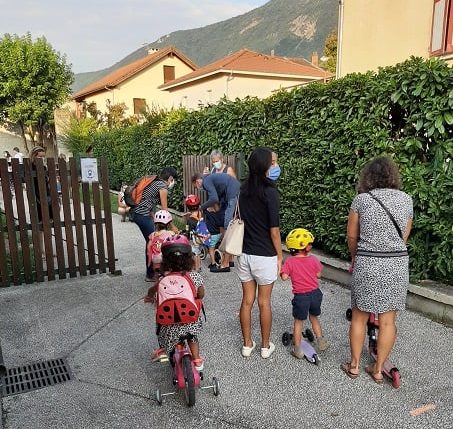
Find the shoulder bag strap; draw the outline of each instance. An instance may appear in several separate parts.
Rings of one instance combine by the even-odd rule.
[[[397,231],[400,238],[403,238],[402,232],[399,226],[390,212],[384,204],[370,192],[368,192],[366,193],[372,197],[375,201],[379,203],[379,204],[384,210],[394,225]]]
[[[239,205],[239,197],[236,197],[236,205],[234,214],[233,218],[237,218],[237,219],[241,220],[240,210]]]

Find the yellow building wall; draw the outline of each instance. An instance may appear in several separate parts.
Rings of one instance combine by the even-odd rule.
[[[173,57],[167,57],[154,64],[145,70],[135,75],[111,90],[106,90],[101,93],[85,97],[87,103],[95,102],[98,110],[104,113],[106,109],[107,100],[114,104],[125,103],[127,108],[126,112],[126,116],[134,115],[134,111],[133,98],[141,98],[146,100],[147,105],[151,108],[153,105],[166,108],[170,107],[170,98],[168,93],[157,88],[164,83],[164,73],[163,69],[164,65],[175,67],[175,79],[193,71],[193,69],[180,60],[177,56]]]
[[[273,94],[276,90],[294,85],[307,83],[307,79],[297,78],[273,78],[232,74],[234,76],[223,74],[214,77],[198,81],[194,83],[168,90],[170,94],[172,107],[185,107],[191,109],[198,109],[200,103],[205,104],[215,104],[224,96],[231,100],[248,96],[255,96],[259,98],[265,98]]]
[[[379,66],[390,66],[407,59],[412,55],[428,58],[430,54],[431,31],[433,8],[433,1],[429,0],[344,0],[343,15],[343,29],[342,33],[341,54],[339,62],[338,78],[353,72],[364,72],[370,70],[377,70]]]

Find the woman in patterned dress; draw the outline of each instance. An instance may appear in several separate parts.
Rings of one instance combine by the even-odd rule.
[[[352,319],[349,332],[351,360],[341,365],[342,370],[351,378],[356,378],[359,374],[360,357],[362,352],[369,313],[379,314],[379,334],[377,346],[377,359],[375,364],[364,369],[378,385],[383,381],[382,371],[384,362],[388,358],[396,339],[396,319],[397,311],[404,310],[409,278],[408,256],[406,244],[412,225],[413,209],[412,198],[400,190],[401,185],[398,167],[389,157],[379,157],[369,162],[362,170],[358,185],[358,194],[352,202],[348,218],[347,237],[353,266],[351,290]]]

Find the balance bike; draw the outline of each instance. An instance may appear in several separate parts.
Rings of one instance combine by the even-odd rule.
[[[377,332],[379,328],[379,322],[378,315],[373,313],[369,313],[369,318],[367,324],[368,346],[368,351],[370,355],[374,362],[377,360]],[[384,363],[383,368],[383,375],[388,378],[391,382],[392,386],[396,389],[400,387],[401,383],[401,376],[399,371],[397,367],[395,366],[387,359]],[[348,321],[352,321],[352,309],[349,308],[346,312],[346,317]]]
[[[302,339],[301,342],[300,348],[303,353],[305,358],[307,361],[316,365],[319,365],[320,359],[316,351],[310,343],[314,341],[314,336],[312,331],[307,328],[301,335],[308,340],[306,341]],[[282,342],[285,347],[290,345],[292,342],[293,334],[288,332],[284,332],[282,336]]]
[[[196,370],[188,344],[188,340],[192,339],[190,334],[185,336],[181,336],[180,341],[176,346],[174,352],[171,356],[170,362],[173,370],[173,384],[177,388],[172,392],[164,393],[158,388],[155,392],[155,400],[161,406],[163,402],[163,397],[176,394],[178,391],[183,390],[186,404],[190,407],[194,406],[196,401],[196,389],[212,389],[214,395],[218,396],[220,392],[219,380],[215,377],[212,378],[212,384],[207,386],[200,386],[203,379],[203,373]]]

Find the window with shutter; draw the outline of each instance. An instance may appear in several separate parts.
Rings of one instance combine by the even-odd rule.
[[[141,98],[135,98],[133,99],[134,111],[134,115],[138,115],[143,114],[146,112],[146,100]]]
[[[432,29],[431,38],[431,45],[430,50],[432,55],[441,55],[449,52],[453,52],[453,0],[434,0],[433,9]]]
[[[173,66],[164,65],[163,67],[164,77],[164,83],[166,83],[170,81],[175,79],[175,67]]]

